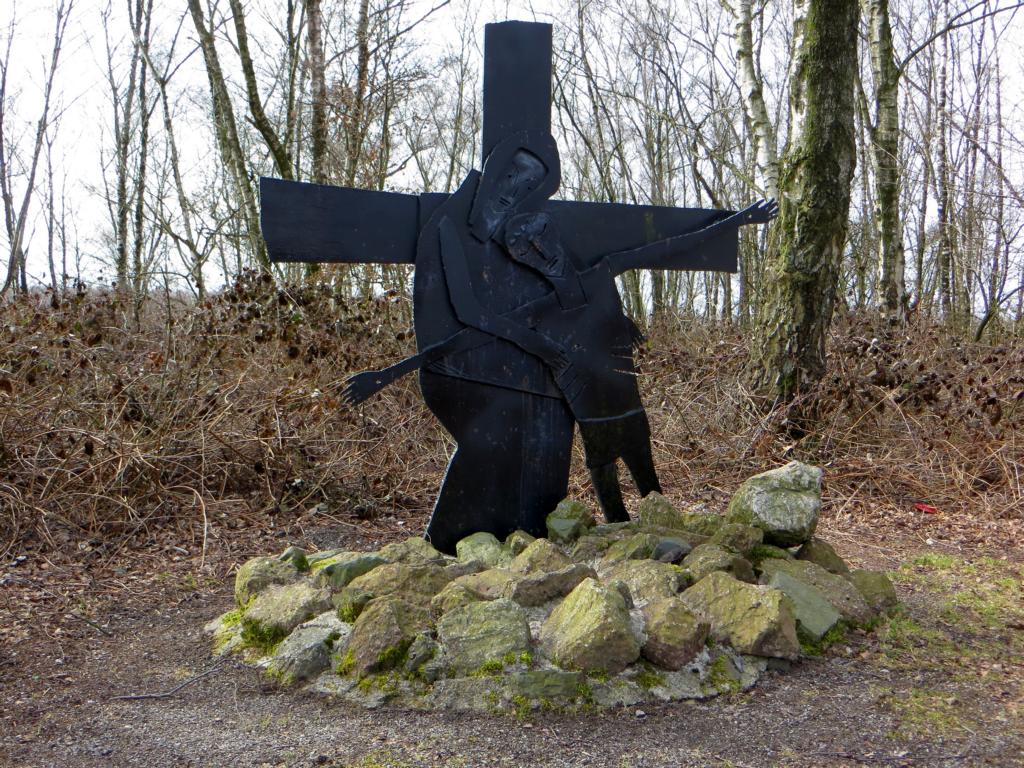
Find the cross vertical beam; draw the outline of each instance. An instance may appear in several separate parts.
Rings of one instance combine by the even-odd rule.
[[[551,131],[552,29],[550,24],[515,21],[487,24],[485,30],[481,166],[497,142],[513,133],[525,130]]]

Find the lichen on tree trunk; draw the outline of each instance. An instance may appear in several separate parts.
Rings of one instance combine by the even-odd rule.
[[[825,342],[836,299],[841,261],[846,239],[851,184],[856,162],[854,123],[854,88],[857,63],[856,49],[859,9],[857,0],[796,0],[795,57],[791,86],[792,140],[780,168],[780,215],[772,232],[767,272],[752,359],[752,377],[757,390],[780,399],[788,399],[817,382],[825,372]]]

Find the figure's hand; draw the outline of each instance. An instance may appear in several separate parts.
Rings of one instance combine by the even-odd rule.
[[[749,206],[741,212],[742,224],[751,224],[768,223],[778,216],[779,208],[778,202],[774,199],[762,199]]]
[[[351,408],[360,404],[382,389],[385,385],[379,371],[367,371],[351,376],[348,380],[342,393],[342,401]]]

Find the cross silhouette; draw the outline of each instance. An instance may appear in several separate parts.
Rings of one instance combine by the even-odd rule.
[[[460,538],[481,530],[503,537],[517,528],[544,536],[546,516],[566,494],[574,426],[578,423],[595,491],[608,520],[627,519],[618,482],[617,459],[624,460],[642,494],[660,489],[651,456],[649,428],[637,388],[631,348],[640,334],[623,313],[614,278],[625,270],[638,268],[737,271],[737,226],[770,220],[775,204],[763,201],[741,212],[548,199],[561,179],[558,151],[551,136],[551,25],[512,21],[485,26],[482,147],[483,172],[471,171],[456,193],[412,195],[261,178],[263,234],[273,261],[298,262],[414,264],[413,300],[418,354],[385,370],[365,372],[350,378],[345,397],[354,405],[405,373],[418,370],[424,401],[459,444],[447,470],[426,535],[440,550],[452,552]]]

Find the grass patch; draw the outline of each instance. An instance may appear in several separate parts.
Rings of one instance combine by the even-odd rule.
[[[966,712],[957,698],[947,692],[925,689],[912,689],[908,691],[890,691],[884,694],[882,701],[899,720],[899,727],[890,735],[897,739],[920,738],[935,738],[956,736],[966,730],[974,730],[965,721]]]

